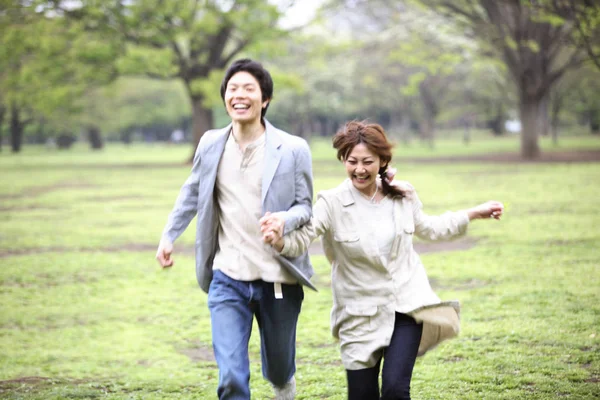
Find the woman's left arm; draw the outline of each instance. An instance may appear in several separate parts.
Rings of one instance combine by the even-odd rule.
[[[431,216],[423,212],[423,206],[416,193],[413,191],[412,196],[413,215],[415,224],[415,231],[416,235],[423,239],[432,241],[439,240],[449,240],[463,235],[466,233],[469,222],[475,219],[500,219],[503,213],[504,208],[502,203],[497,201],[489,201],[471,208],[459,211],[451,212],[447,212],[438,216]]]
[[[287,211],[279,212],[285,222],[285,234],[307,223],[311,217],[312,211],[313,186],[312,162],[310,149],[307,143],[302,139],[299,143],[294,153],[295,161],[294,181],[295,199],[293,204]]]

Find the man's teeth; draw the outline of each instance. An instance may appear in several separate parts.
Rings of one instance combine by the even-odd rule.
[[[242,104],[236,104],[232,107],[235,109],[248,109],[249,107],[248,105]]]

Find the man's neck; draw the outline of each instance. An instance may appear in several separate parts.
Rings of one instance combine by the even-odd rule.
[[[265,128],[262,124],[260,120],[256,120],[258,121],[248,124],[244,124],[233,122],[232,128],[232,132],[237,142],[241,147],[245,148],[247,144],[251,143],[257,139],[265,132]]]

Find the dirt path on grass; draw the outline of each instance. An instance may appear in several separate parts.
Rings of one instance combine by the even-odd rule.
[[[9,249],[0,249],[0,259],[13,256],[31,255],[49,253],[63,253],[67,252],[86,253],[96,253],[137,252],[148,253],[152,257],[156,249],[158,244],[138,243],[130,243],[117,246],[88,248],[72,248],[60,246],[41,248]],[[414,243],[415,250],[420,254],[449,251],[467,250],[475,246],[477,240],[469,237],[464,237],[457,240],[446,242],[433,242],[429,243],[421,242]],[[175,244],[174,255],[179,254],[194,257],[194,249],[192,245],[184,244]],[[323,255],[324,253],[320,241],[314,241],[309,248],[309,255]]]
[[[414,157],[398,155],[394,156],[394,163],[440,164],[455,163],[476,163],[519,164],[552,163],[579,163],[600,162],[600,149],[592,149],[590,150],[571,150],[544,152],[537,158],[530,160],[523,159],[520,153],[495,153],[471,155],[443,156],[421,157]],[[338,160],[332,159],[330,160],[316,160],[314,164],[339,164]],[[407,152],[411,151],[408,148]]]

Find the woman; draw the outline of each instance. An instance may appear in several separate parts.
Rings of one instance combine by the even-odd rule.
[[[338,158],[345,166],[349,177],[336,188],[319,193],[310,223],[282,237],[284,222],[277,214],[267,214],[261,220],[263,239],[283,255],[293,257],[302,254],[313,240],[321,235],[325,253],[332,266],[333,307],[331,313],[331,326],[333,335],[340,340],[341,358],[347,371],[348,395],[349,400],[388,399],[410,399],[410,382],[417,355],[421,355],[442,341],[457,335],[459,328],[459,302],[441,302],[430,287],[425,270],[412,244],[414,235],[430,240],[442,240],[455,238],[465,233],[470,220],[481,218],[500,218],[504,207],[500,202],[491,201],[463,211],[449,212],[439,216],[429,216],[422,212],[422,204],[412,186],[405,182],[390,181],[387,172],[392,157],[390,144],[381,125],[352,121],[334,136],[333,143]],[[378,378],[383,358],[381,397],[379,389]]]

